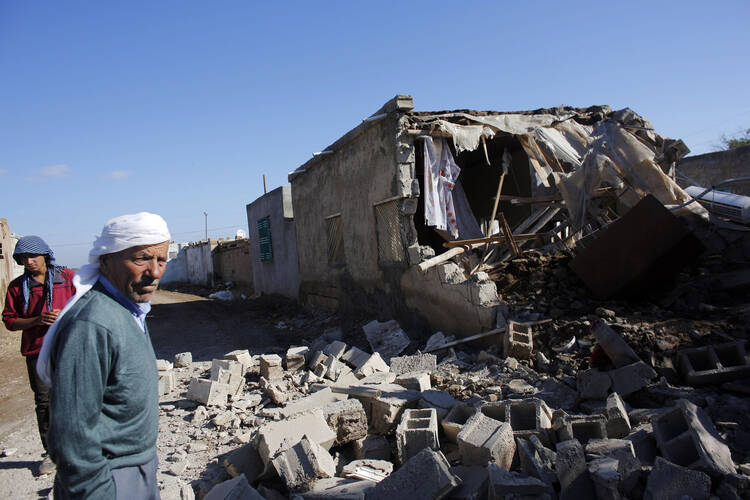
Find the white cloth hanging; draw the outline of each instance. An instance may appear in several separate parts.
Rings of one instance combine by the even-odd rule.
[[[424,207],[426,224],[450,233],[454,239],[458,239],[459,233],[453,199],[452,192],[461,170],[455,162],[446,140],[442,138],[435,142],[431,137],[427,136],[423,140],[424,156]]]

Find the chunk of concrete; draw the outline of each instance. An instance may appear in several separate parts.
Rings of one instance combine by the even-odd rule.
[[[606,403],[606,414],[607,420],[606,425],[608,438],[619,438],[627,436],[630,433],[631,427],[628,415],[623,402],[619,395],[616,392],[607,397]]]
[[[323,353],[330,357],[339,358],[344,354],[347,349],[347,344],[339,340],[335,340],[329,344],[323,349]]]
[[[391,447],[387,439],[383,436],[375,434],[369,434],[363,438],[353,441],[354,456],[358,459],[369,459],[390,461],[391,457]]]
[[[601,320],[596,320],[592,325],[591,330],[595,337],[599,345],[614,365],[616,367],[622,367],[642,360],[639,357],[619,334]]]
[[[246,371],[242,363],[238,361],[222,359],[213,359],[210,372],[210,379],[216,381],[228,384],[231,388],[231,395],[235,394],[243,388],[245,381],[244,376]]]
[[[176,388],[176,379],[174,371],[170,369],[171,370],[158,371],[158,386],[159,396],[167,394]]]
[[[432,354],[415,354],[415,355],[396,357],[392,358],[390,362],[390,371],[399,375],[415,372],[424,372],[430,374],[436,370],[437,362],[436,356]]]
[[[631,491],[637,481],[641,466],[640,462],[636,456],[631,442],[627,440],[617,439],[592,439],[587,443],[585,448],[587,457],[591,460],[599,458],[612,458],[618,461],[617,470],[620,480],[618,487],[618,491]]]
[[[477,412],[469,418],[457,436],[458,443],[463,465],[478,465],[483,466],[492,461],[506,469],[510,469],[516,448],[511,425],[486,416],[482,412]]]
[[[451,468],[452,472],[461,479],[462,484],[451,492],[449,498],[452,500],[483,500],[487,498],[488,492],[488,475],[486,467],[457,465]]]
[[[466,404],[460,403],[454,406],[448,413],[441,422],[441,424],[447,440],[452,443],[457,443],[457,436],[470,417],[478,411],[475,407]]]
[[[709,416],[694,404],[686,400],[677,400],[672,410],[657,417],[652,420],[653,429],[657,444],[664,458],[677,465],[702,471],[714,476],[736,473],[736,470],[728,446],[722,442]]]
[[[508,500],[522,498],[551,499],[554,494],[554,490],[547,484],[536,478],[520,475],[509,471],[496,463],[491,463],[487,466],[489,487],[488,490],[490,500]]]
[[[234,478],[215,485],[203,498],[203,500],[264,500],[262,496],[253,488],[249,485],[247,480],[243,474]]]
[[[192,356],[191,352],[182,352],[184,353],[179,353],[174,356],[174,367],[190,367],[192,363]]]
[[[679,499],[687,497],[696,500],[706,500],[710,499],[711,478],[705,473],[676,465],[661,457],[657,457],[652,470],[648,478],[644,495],[644,500],[666,500]]]
[[[282,378],[284,373],[281,357],[275,354],[269,354],[259,356],[260,362],[260,375],[267,380],[276,380]]]
[[[417,403],[421,396],[419,392],[394,384],[383,384],[383,385],[370,386],[381,391],[380,396],[370,397],[355,396],[361,400],[367,412],[369,406],[369,425],[377,432],[384,435],[388,435],[394,431],[404,409],[417,407]]]
[[[156,361],[156,365],[157,371],[164,371],[171,370],[173,366],[169,361],[162,359],[157,359]]]
[[[347,394],[334,393],[330,388],[326,387],[309,395],[290,402],[283,407],[280,411],[281,415],[286,418],[301,412],[323,407],[328,404],[347,399]]]
[[[397,321],[392,320],[382,323],[375,320],[367,324],[362,327],[368,341],[372,349],[373,353],[379,353],[385,361],[390,361],[391,358],[398,355],[409,345],[410,341],[408,337],[400,327]]]
[[[336,435],[335,445],[339,445],[355,441],[366,437],[368,428],[368,421],[363,407],[360,401],[356,399],[348,399],[327,404],[322,409],[325,420]]]
[[[395,383],[409,389],[421,392],[431,389],[430,375],[425,372],[407,372],[396,377]]]
[[[426,448],[430,448],[435,450],[439,450],[438,432],[436,413],[434,409],[408,409],[403,412],[401,420],[396,430],[397,454],[400,462],[404,463],[410,458]]]
[[[622,498],[619,490],[619,484],[621,480],[618,459],[608,458],[598,458],[589,462],[588,466],[589,474],[592,480],[596,494],[597,500],[619,500]]]
[[[279,453],[272,459],[272,463],[279,476],[290,490],[309,483],[318,478],[335,477],[336,467],[333,459],[327,450],[323,448],[305,435],[300,441],[293,446]]]
[[[424,408],[434,408],[436,411],[438,422],[441,423],[443,419],[458,402],[455,398],[445,391],[428,389],[421,392],[421,398],[419,402],[419,407]]]
[[[580,500],[578,499],[594,498],[594,486],[588,474],[587,464],[583,447],[578,440],[574,439],[557,443],[556,450],[556,459],[555,470],[561,489],[560,499]]]
[[[364,378],[379,372],[389,372],[390,370],[389,365],[384,361],[379,353],[375,352],[370,356],[368,360],[357,369],[354,373],[359,378]]]
[[[293,497],[296,500],[364,500],[367,494],[377,483],[371,481],[335,477],[318,479],[312,482],[305,491],[296,491]]]
[[[529,325],[513,321],[509,321],[503,338],[504,354],[507,357],[513,357],[519,359],[530,359],[533,351],[533,346],[532,331]]]
[[[591,439],[603,439],[607,438],[606,425],[606,419],[604,415],[569,415],[562,412],[556,412],[553,419],[553,428],[556,432],[559,441],[563,441],[576,439],[584,445]]]
[[[679,369],[686,383],[692,386],[718,384],[750,375],[750,357],[747,356],[743,341],[686,349],[678,352],[677,356]]]
[[[658,454],[656,442],[653,433],[653,429],[651,423],[645,423],[633,428],[629,434],[623,438],[632,443],[636,456],[642,464],[653,465],[655,459]]]
[[[232,351],[224,355],[225,360],[235,361],[241,363],[243,370],[243,376],[249,368],[255,364],[255,362],[247,349],[238,350]]]
[[[370,358],[370,354],[358,348],[353,346],[346,351],[339,359],[347,364],[355,370],[357,370]]]
[[[519,460],[523,473],[536,478],[551,486],[556,480],[555,472],[553,470],[555,461],[550,459],[549,455],[536,448],[529,440],[517,437],[516,442]],[[543,447],[537,438],[536,442]]]
[[[393,464],[385,460],[359,459],[351,462],[344,466],[341,472],[341,476],[347,478],[365,480],[376,482],[380,481],[389,475],[393,472]]]
[[[367,500],[393,500],[399,498],[407,498],[413,500],[441,499],[446,497],[451,491],[461,484],[461,479],[451,471],[449,463],[441,452],[430,449],[425,449],[412,457],[401,467],[379,483],[367,493]]]
[[[647,386],[657,375],[654,369],[642,361],[627,365],[608,372],[612,380],[612,390],[618,393],[621,397],[625,397]]]
[[[244,475],[251,484],[264,472],[265,466],[258,452],[253,444],[249,443],[235,449],[221,457],[221,463],[231,477],[235,477]]]
[[[595,368],[579,371],[577,375],[577,387],[579,394],[582,399],[596,399],[598,400],[607,398],[610,389],[612,385],[612,380],[608,373],[599,370]]]
[[[234,388],[230,385],[211,380],[198,378],[193,378],[190,382],[187,394],[187,399],[195,401],[207,406],[225,406],[228,401],[228,397],[233,394]]]
[[[297,347],[292,347],[288,349],[285,356],[286,360],[286,369],[290,372],[295,372],[299,370],[304,369],[309,349],[307,346],[301,346]]]
[[[310,439],[319,444],[325,449],[329,449],[336,440],[336,435],[327,424],[322,410],[318,409],[310,412],[297,415],[291,418],[279,421],[269,422],[259,428],[257,436],[257,449],[264,463],[269,463],[276,454],[298,443],[305,435]]]

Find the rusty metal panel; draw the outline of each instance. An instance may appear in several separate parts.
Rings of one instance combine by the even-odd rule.
[[[570,266],[595,295],[604,298],[632,295],[660,287],[683,267],[698,256],[702,250],[701,245],[682,221],[668,210],[653,195],[648,195],[623,216],[602,230],[601,234],[582,249],[571,262]]]

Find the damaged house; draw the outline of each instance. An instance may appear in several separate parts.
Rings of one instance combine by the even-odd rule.
[[[289,175],[296,220],[301,302],[343,311],[358,309],[384,318],[395,317],[404,324],[464,335],[494,328],[502,298],[497,292],[503,264],[528,248],[548,252],[586,247],[595,234],[647,199],[646,214],[655,206],[667,224],[677,214],[707,217],[705,210],[691,199],[669,175],[677,161],[689,151],[682,142],[657,135],[648,121],[629,109],[613,111],[605,105],[582,108],[563,107],[521,112],[469,111],[414,112],[412,97],[401,94]],[[601,273],[614,272],[604,296],[628,285],[614,281],[636,277],[645,264],[658,265],[660,256],[682,240],[687,230],[663,231],[657,226],[649,238],[667,234],[660,253],[634,263],[634,267],[598,257]],[[602,275],[583,280],[595,291]],[[587,256],[587,270],[598,256]],[[628,276],[616,276],[620,267]]]

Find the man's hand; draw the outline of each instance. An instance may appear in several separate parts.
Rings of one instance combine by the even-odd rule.
[[[47,311],[42,313],[39,317],[39,324],[46,326],[49,326],[53,324],[59,314],[60,309],[54,309],[51,311]]]

